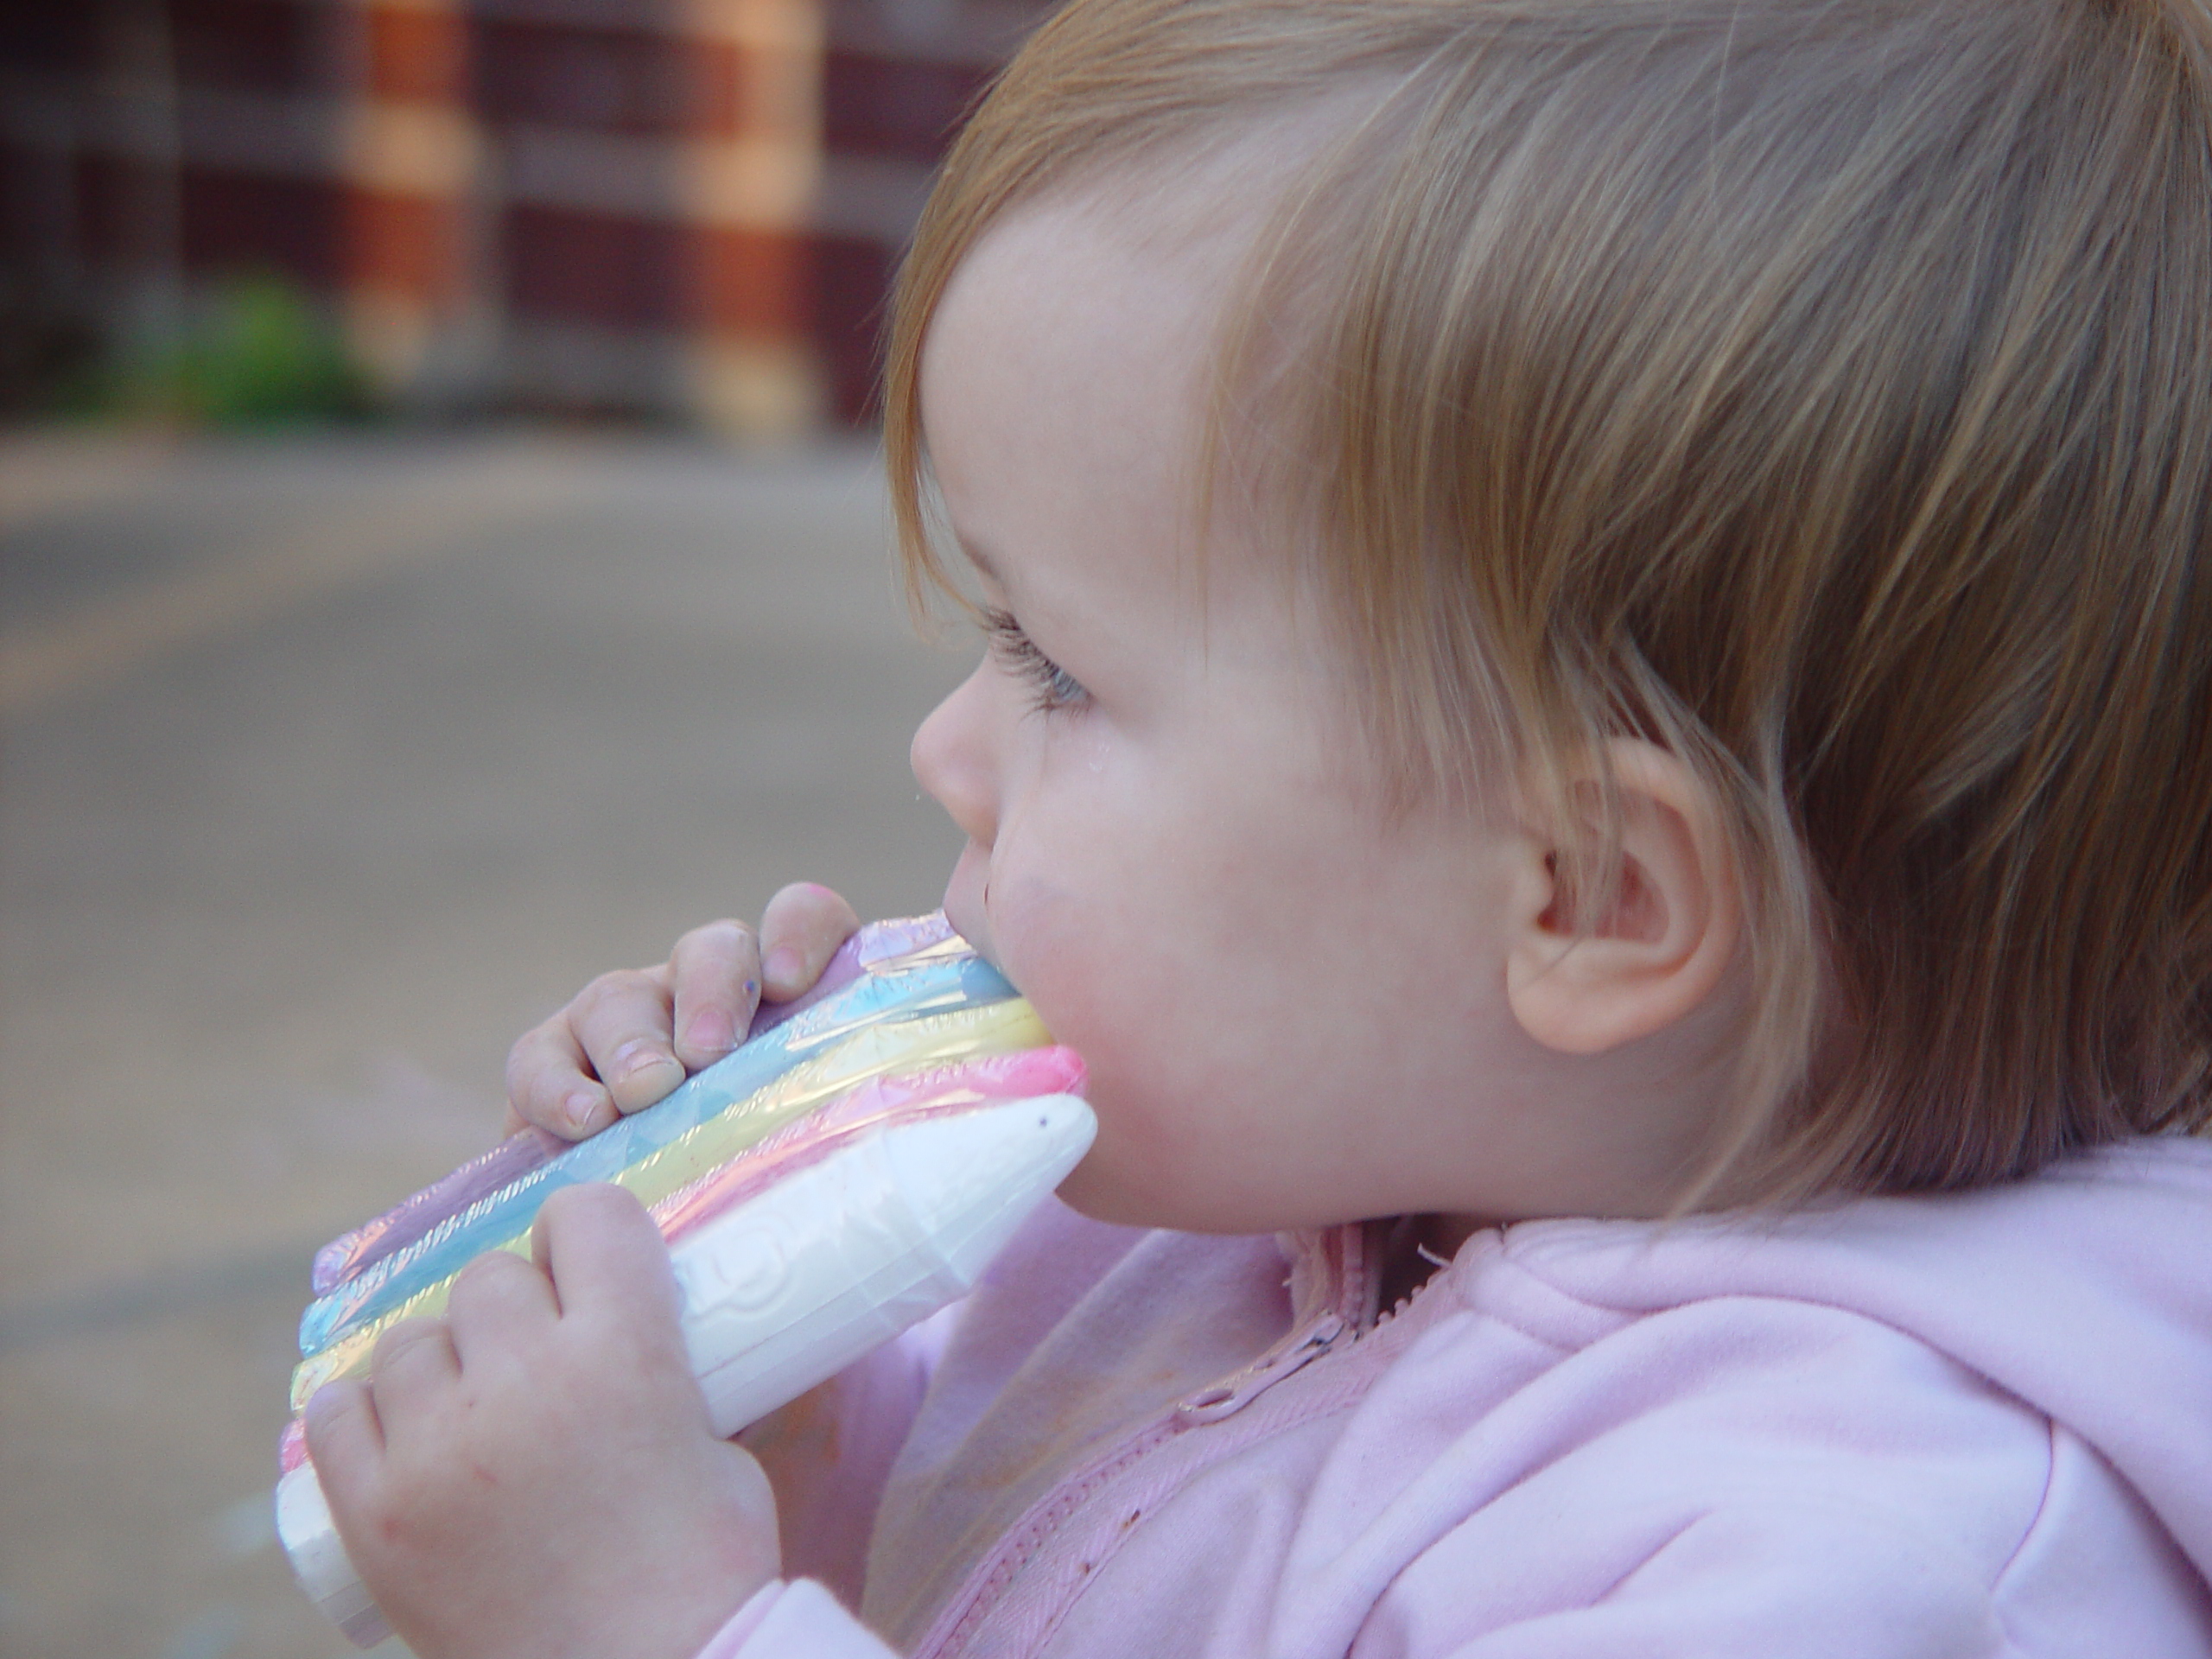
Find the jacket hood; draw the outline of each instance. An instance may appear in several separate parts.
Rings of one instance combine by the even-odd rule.
[[[1698,1218],[1667,1226],[1569,1221],[1530,1223],[1508,1230],[1507,1250],[1525,1266],[1587,1300],[1637,1314],[1719,1295],[1774,1295],[1853,1311],[1908,1332],[2073,1431],[2131,1484],[2207,1581],[2212,1581],[2212,1141],[2163,1135],[2074,1156],[2024,1181],[1968,1192],[1862,1199],[1777,1218]]]

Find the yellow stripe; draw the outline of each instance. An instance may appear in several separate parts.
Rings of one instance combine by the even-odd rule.
[[[779,1128],[874,1078],[927,1071],[961,1061],[1045,1046],[1051,1038],[1025,1000],[1011,1000],[905,1021],[867,1027],[734,1106],[625,1168],[613,1179],[649,1206],[746,1151]],[[388,1327],[405,1319],[442,1314],[454,1275],[448,1275],[303,1361],[293,1374],[290,1406],[296,1412],[325,1382],[367,1374],[377,1342]],[[492,1247],[526,1256],[531,1254],[531,1233],[527,1230]]]

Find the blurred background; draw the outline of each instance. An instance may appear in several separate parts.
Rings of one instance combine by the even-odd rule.
[[[288,388],[297,413],[382,410],[420,416],[545,411],[679,421],[750,438],[789,437],[865,420],[884,279],[917,212],[932,162],[973,94],[1043,8],[1043,0],[70,0],[0,7],[0,399],[16,414],[148,405],[201,417],[270,416]]]
[[[868,406],[883,288],[946,134],[1043,5],[954,0],[87,0],[0,9],[0,1656],[16,1659],[257,1659],[352,1651],[293,1589],[267,1499],[312,1249],[484,1147],[497,1132],[505,1049],[596,971],[658,958],[684,926],[758,906],[786,880],[830,880],[874,915],[932,908],[957,839],[906,772],[907,735],[969,660],[963,642],[918,640],[895,592]]]

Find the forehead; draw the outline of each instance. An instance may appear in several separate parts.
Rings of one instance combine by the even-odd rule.
[[[1124,457],[1156,448],[1162,433],[1185,441],[1197,435],[1201,397],[1236,263],[1225,237],[1195,241],[1151,235],[1115,216],[1110,202],[1081,199],[1051,200],[1014,210],[988,229],[957,270],[938,308],[924,347],[921,384],[925,434],[938,469],[957,460],[972,428],[987,423],[1001,439],[1085,440],[1085,446]]]
[[[1192,514],[1214,346],[1235,259],[1219,238],[1197,243],[1134,234],[1097,200],[1056,200],[1013,212],[984,235],[955,273],[931,327],[922,360],[922,413],[931,467],[957,532],[1002,571],[1014,551],[1063,547],[1072,539],[1177,555],[1194,543]]]
[[[1135,152],[1084,162],[1065,181],[1000,212],[962,257],[930,320],[920,361],[919,406],[925,445],[941,485],[962,467],[962,431],[990,410],[1022,424],[1008,442],[1076,424],[1104,465],[1130,465],[1166,448],[1193,464],[1208,450],[1208,427],[1230,406],[1216,396],[1225,352],[1244,334],[1254,255],[1290,194],[1362,101],[1338,96],[1293,106],[1224,111]],[[1242,451],[1260,434],[1255,411],[1233,400],[1237,414],[1220,448]],[[1269,319],[1269,336],[1285,332],[1281,318]]]
[[[946,513],[964,551],[1024,624],[1057,646],[1084,645],[1072,667],[1096,668],[1103,652],[1124,662],[1196,650],[1204,676],[1265,665],[1268,674],[1330,677],[1337,668],[1309,588],[1248,504],[1232,490],[1200,491],[1218,337],[1249,240],[1239,235],[1160,238],[1131,227],[1094,202],[1053,202],[1010,215],[980,241],[949,285],[924,349],[921,391],[926,442]]]

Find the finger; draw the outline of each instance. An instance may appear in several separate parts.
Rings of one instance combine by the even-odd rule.
[[[509,1250],[491,1250],[464,1267],[454,1280],[448,1294],[445,1319],[461,1369],[465,1373],[480,1367],[497,1356],[518,1354],[558,1317],[558,1305],[550,1282],[539,1267]]]
[[[773,1485],[766,1468],[756,1457],[734,1440],[717,1442],[713,1452],[722,1468],[731,1502],[750,1522],[750,1531],[765,1541],[778,1539],[778,1506]],[[723,1454],[736,1453],[734,1459]]]
[[[601,976],[572,1001],[565,1015],[591,1071],[607,1089],[617,1108],[626,1115],[657,1102],[683,1080],[686,1073],[672,1046],[672,1009],[668,970],[664,966],[649,969],[619,971]]]
[[[458,1379],[461,1366],[448,1327],[442,1319],[413,1317],[390,1326],[378,1341],[372,1358],[370,1382],[380,1424],[387,1440],[402,1430],[406,1419]]]
[[[760,996],[760,969],[758,938],[744,923],[724,919],[692,930],[678,940],[669,963],[672,983],[676,1055],[688,1068],[697,1069],[721,1058],[743,1039]]]
[[[308,1402],[302,1414],[308,1452],[327,1502],[336,1508],[366,1482],[384,1453],[384,1438],[371,1390],[359,1380],[345,1379],[323,1385]]]
[[[765,997],[784,1002],[799,995],[813,985],[838,947],[860,928],[858,915],[842,896],[820,884],[803,882],[788,885],[774,894],[764,912],[760,933]]]
[[[588,1063],[564,1014],[527,1031],[511,1049],[505,1071],[509,1130],[533,1125],[569,1140],[579,1139],[605,1127],[619,1115],[612,1096],[588,1068]]]
[[[552,1195],[541,1208],[532,1235],[533,1257],[550,1276],[563,1318],[616,1324],[648,1340],[649,1347],[671,1348],[680,1359],[683,1344],[677,1319],[680,1301],[667,1249],[657,1226],[634,1195],[613,1184],[597,1183],[567,1187]]]

